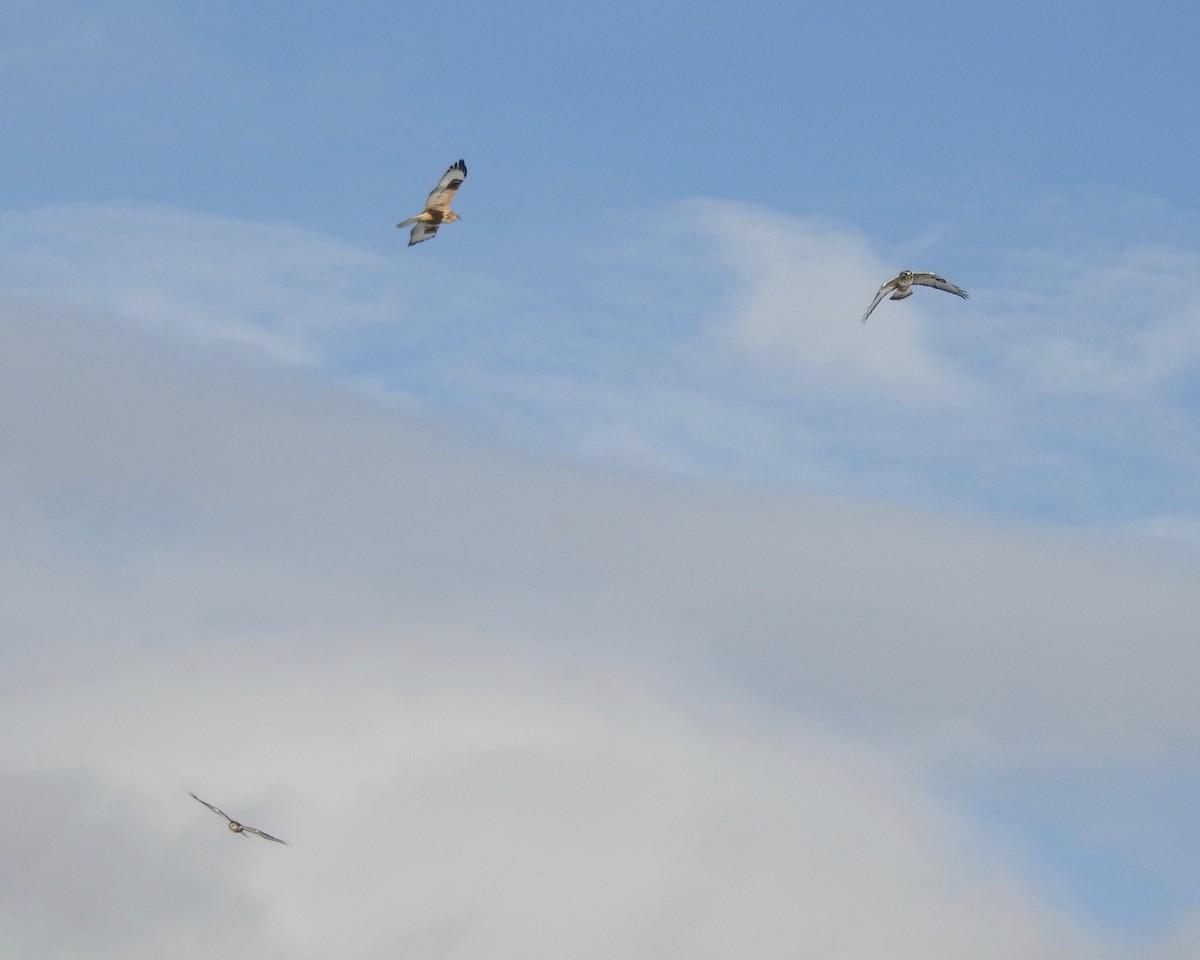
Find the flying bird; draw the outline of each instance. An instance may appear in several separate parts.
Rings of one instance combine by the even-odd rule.
[[[234,820],[217,807],[201,799],[189,791],[189,795],[208,808],[224,818],[227,822],[228,828],[233,832],[244,836],[249,832],[265,839],[287,845],[286,841],[268,834],[254,827],[248,826]]]
[[[890,299],[899,300],[911,296],[913,292],[912,288],[914,284],[933,287],[967,299],[970,295],[964,290],[940,276],[930,272],[917,272],[905,270],[881,285],[872,302],[863,316],[861,322],[865,323],[872,312],[892,290]]]
[[[425,202],[425,209],[420,213],[397,224],[398,229],[415,223],[410,234],[409,246],[419,243],[436,235],[439,225],[459,220],[460,216],[450,210],[450,205],[467,174],[467,170],[464,160],[460,159],[447,170]]]

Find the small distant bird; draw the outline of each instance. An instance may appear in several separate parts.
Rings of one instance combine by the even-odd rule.
[[[915,272],[905,269],[895,277],[882,284],[869,307],[863,316],[861,322],[865,323],[872,312],[892,290],[890,299],[899,300],[911,296],[913,292],[912,288],[914,284],[933,287],[954,294],[963,298],[969,298],[969,293],[940,276],[930,272]]]
[[[268,840],[287,845],[286,841],[268,834],[254,827],[248,826],[234,820],[217,807],[203,800],[189,791],[189,795],[208,808],[223,817],[227,822],[228,828],[233,832],[245,836],[248,832]]]
[[[450,205],[467,174],[467,170],[464,160],[460,159],[448,169],[434,189],[427,198],[424,210],[419,214],[397,224],[398,229],[413,223],[408,246],[411,246],[435,236],[439,225],[460,220],[460,216],[450,210]]]

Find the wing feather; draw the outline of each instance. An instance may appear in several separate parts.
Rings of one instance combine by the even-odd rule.
[[[231,823],[233,819],[217,807],[203,800],[189,791],[189,795],[208,808],[221,816]]]
[[[435,236],[439,225],[420,221],[412,227],[408,247],[421,242]]]
[[[425,206],[426,210],[447,212],[452,201],[458,189],[466,178],[467,170],[464,160],[460,159],[448,169],[432,192],[428,196]]]
[[[286,845],[288,845],[287,841],[281,839],[273,836],[263,831],[256,828],[243,825],[243,830],[254,834],[265,839]]]
[[[912,283],[931,287],[954,294],[963,298],[969,298],[969,294],[964,290],[940,276],[929,272],[919,272],[913,274]]]
[[[886,296],[888,292],[896,287],[898,277],[889,280],[881,285],[869,307],[863,315],[860,322],[865,323],[870,315]]]

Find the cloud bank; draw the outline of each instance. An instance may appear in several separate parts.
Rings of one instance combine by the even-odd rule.
[[[127,272],[120,256],[65,249],[52,231],[39,249],[24,224],[2,305],[6,349],[0,356],[0,507],[5,689],[0,704],[1,775],[16,815],[6,818],[0,901],[8,953],[27,957],[376,956],[384,950],[422,956],[695,955],[985,957],[1188,957],[1196,937],[1187,914],[1145,947],[1130,947],[1037,882],[1034,871],[945,783],[983,770],[993,781],[1050,771],[1086,784],[1080,772],[1172,769],[1197,737],[1194,568],[1122,555],[1056,532],[1008,529],[843,498],[621,473],[511,449],[428,412],[360,391],[337,342],[377,338],[385,317],[400,341],[438,351],[426,317],[385,285],[377,258],[282,228],[210,224],[217,240],[235,239],[221,286],[221,242],[197,244],[199,264],[151,240],[204,227],[187,216],[157,224],[139,213],[117,251],[142,250]],[[287,849],[232,836],[185,791],[192,790],[294,844]],[[913,334],[915,372],[945,361],[942,339]],[[309,283],[329,298],[306,312],[277,291]],[[853,367],[846,341],[830,341],[820,363]],[[260,244],[278,251],[263,276],[244,253]],[[297,267],[328,259],[340,282]]]

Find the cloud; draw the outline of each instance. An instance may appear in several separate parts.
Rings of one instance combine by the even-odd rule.
[[[1138,402],[1170,386],[1171,381],[1200,364],[1200,304],[1192,280],[1199,265],[1196,255],[1167,247],[1135,246],[1127,249],[1072,259],[1045,253],[1016,262],[1013,270],[1024,270],[1034,285],[1054,284],[1030,307],[1036,316],[1024,319],[1040,329],[1015,355],[1048,397],[1083,393]]]
[[[13,575],[25,588],[12,635],[57,621],[67,635],[110,617],[125,637],[153,637],[171,623],[186,636],[247,631],[364,627],[397,618],[465,629],[570,630],[581,644],[648,632],[675,653],[721,658],[736,644],[735,676],[767,682],[890,729],[924,730],[949,714],[1084,742],[1123,735],[1135,743],[1195,734],[1197,718],[1184,666],[1196,659],[1189,633],[1199,610],[1189,571],[1123,559],[1051,534],[1020,536],[969,524],[819,497],[738,494],[688,483],[661,493],[655,483],[531,462],[438,424],[401,415],[293,372],[267,372],[221,352],[148,339],[133,328],[101,328],[42,316],[9,331],[3,366],[4,402],[19,413],[1,427],[5,448],[24,455],[11,464],[5,489]],[[90,605],[50,603],[57,570]],[[120,593],[139,593],[139,617],[125,617]],[[1153,698],[1133,677],[1154,677]]]
[[[597,672],[489,638],[388,635],[275,646],[254,640],[126,658],[83,676],[8,699],[3,726],[7,766],[102,772],[81,784],[92,805],[114,809],[114,797],[131,800],[134,811],[68,818],[63,832],[98,869],[79,874],[73,886],[12,898],[23,874],[10,875],[8,910],[91,904],[107,922],[72,931],[33,929],[22,955],[48,957],[78,941],[81,956],[149,956],[162,943],[216,927],[227,955],[374,956],[380,949],[436,955],[552,956],[570,947],[585,956],[652,956],[673,949],[720,958],[741,947],[769,957],[819,950],[850,956],[886,945],[900,957],[1008,956],[1015,946],[1030,957],[1094,956],[1095,943],[1032,899],[1004,869],[970,856],[963,824],[885,754],[800,724],[749,725],[724,709],[683,707],[642,675],[614,668]],[[148,897],[155,939],[112,928],[114,909],[93,899],[146,877],[148,861],[165,879]],[[291,840],[288,849],[233,837],[182,789],[195,785],[226,808]],[[26,830],[50,830],[66,787],[42,776],[43,799],[22,784]],[[49,877],[65,867],[33,849],[4,870],[31,866]],[[123,837],[125,857],[114,857],[104,838]]]
[[[1196,462],[1185,379],[1193,355],[1186,252],[1142,247],[1099,261],[1019,252],[989,268],[992,289],[954,274],[977,295],[966,304],[928,290],[864,327],[854,322],[882,275],[894,270],[853,227],[781,216],[767,209],[696,200],[669,208],[641,234],[595,243],[577,261],[565,253],[536,276],[488,275],[430,261],[378,254],[303,230],[146,207],[74,206],[10,214],[0,224],[0,280],[29,307],[67,302],[201,343],[252,346],[265,360],[309,368],[386,403],[472,423],[530,447],[622,467],[817,489],[907,504],[1125,529],[1149,515],[1187,514]]]
[[[775,684],[816,709],[915,737],[932,735],[947,717],[1080,747],[1119,740],[1134,754],[1197,731],[1186,665],[1195,662],[1189,631],[1198,613],[1191,569],[1121,557],[1053,533],[1019,534],[829,497],[746,494],[687,482],[675,487],[518,456],[442,420],[395,411],[329,381],[321,368],[268,365],[228,343],[114,314],[120,298],[101,312],[72,303],[96,283],[86,264],[64,307],[50,296],[9,302],[0,396],[13,415],[1,422],[3,519],[12,546],[4,563],[15,589],[7,626],[22,647],[178,637],[376,628],[380,621],[571,636],[577,644],[630,655],[634,637],[655,636],[654,648],[766,689]],[[248,312],[262,283],[231,277],[230,292],[200,315]],[[329,335],[354,328],[355,300],[340,313],[330,292]],[[286,335],[311,344],[328,333],[301,319]],[[277,262],[300,263],[314,245],[301,236],[297,252],[277,254]],[[54,602],[67,576],[74,603]],[[683,404],[672,416],[683,424],[696,409]],[[130,595],[137,595],[138,617],[127,616]],[[709,419],[729,409],[714,400]]]
[[[292,363],[315,363],[320,357],[318,338],[349,326],[362,327],[393,316],[396,303],[383,278],[389,265],[382,258],[287,225],[258,224],[156,208],[114,204],[58,207],[5,216],[3,273],[9,291],[37,297],[54,290],[56,301],[82,301],[90,309],[105,308],[125,320],[207,342],[242,343],[259,348],[276,359]]]
[[[92,856],[121,875],[114,888],[136,898],[150,864],[182,863],[144,928],[121,921],[61,931],[40,920],[20,944],[23,956],[52,956],[87,944],[96,956],[161,956],[161,943],[236,917],[220,944],[225,955],[373,955],[385,946],[441,956],[575,951],[725,955],[748,946],[765,955],[909,950],[913,956],[1089,956],[1116,948],[1068,917],[989,842],[969,807],[949,805],[936,785],[964,765],[1047,770],[1081,754],[1116,772],[1195,739],[1195,571],[1132,559],[1048,533],[1012,531],[838,499],[622,476],[513,453],[466,431],[384,406],[299,367],[170,330],[28,291],[6,303],[6,349],[0,358],[3,566],[15,600],[0,612],[8,690],[3,706],[4,769],[45,831],[71,792],[90,799],[70,808],[65,837],[136,833],[147,858],[121,859],[102,842]],[[49,917],[66,902],[114,912],[86,874],[67,894],[15,892],[20,872],[5,872],[8,914]],[[185,795],[189,788],[294,843],[292,850],[237,839]],[[23,848],[49,878],[65,863]],[[189,905],[196,884],[215,884],[211,898]]]
[[[1150,516],[1135,522],[1127,532],[1130,536],[1159,545],[1165,545],[1168,551],[1174,551],[1179,558],[1185,561],[1200,555],[1200,515],[1181,513],[1168,515]]]

